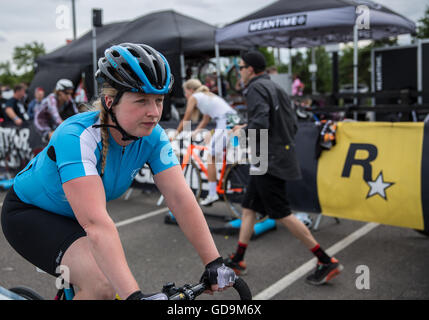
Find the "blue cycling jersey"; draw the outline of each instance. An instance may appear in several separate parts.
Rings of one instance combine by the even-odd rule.
[[[101,169],[101,154],[102,146],[100,128],[93,128],[93,124],[100,124],[99,111],[92,111],[78,114],[67,119],[55,131],[47,147],[33,159],[29,163],[16,177],[14,183],[14,189],[19,198],[26,203],[31,204],[51,212],[74,218],[74,213],[64,194],[62,184],[70,180],[80,177],[94,175],[100,175]],[[104,174],[102,178],[107,201],[117,198],[123,194],[130,186],[135,176],[146,162],[154,175],[179,163],[165,132],[158,124],[149,136],[143,137],[124,147],[117,144],[109,133],[109,146]]]

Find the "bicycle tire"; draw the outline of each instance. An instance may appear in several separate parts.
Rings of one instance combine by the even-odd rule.
[[[250,289],[247,284],[242,278],[238,277],[237,277],[233,286],[234,289],[236,290],[240,297],[240,300],[252,300],[252,294]]]
[[[201,62],[198,68],[198,78],[201,82],[203,85],[204,83],[205,85],[207,76],[212,75],[213,75],[213,73],[217,71],[217,68],[216,63],[213,62],[209,60],[203,60],[205,61]]]
[[[229,88],[233,91],[237,93],[241,93],[242,91],[242,89],[237,89],[237,81],[239,81],[241,77],[239,72],[237,68],[234,66],[228,71],[227,75],[227,79],[229,86]]]
[[[11,288],[8,290],[28,300],[44,300],[44,298],[36,292],[30,288],[23,286],[19,286]]]
[[[187,183],[190,187],[194,194],[197,201],[198,203],[202,192],[202,181],[200,169],[194,161],[192,159],[188,165],[187,164],[183,172]]]
[[[224,193],[223,195],[225,203],[232,217],[236,218],[241,219],[242,211],[241,203],[242,203],[246,189],[248,184],[249,174],[249,165],[237,164],[233,164],[227,168],[224,178],[223,183],[223,187]],[[269,216],[263,216],[257,212],[257,221],[261,222],[267,219]],[[239,190],[243,190],[240,192]]]

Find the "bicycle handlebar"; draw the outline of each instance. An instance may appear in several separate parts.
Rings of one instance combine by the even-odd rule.
[[[166,294],[170,300],[195,300],[195,298],[203,293],[208,287],[206,283],[200,283],[193,285],[186,284],[182,287],[176,288],[174,283],[168,283],[163,286],[162,292]],[[241,278],[237,277],[233,286],[239,295],[241,300],[252,300],[252,295],[250,290],[246,282]]]

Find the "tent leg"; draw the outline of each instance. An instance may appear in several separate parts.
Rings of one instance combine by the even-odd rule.
[[[215,44],[216,65],[217,73],[217,79],[218,93],[221,98],[223,96],[221,79],[220,66],[220,62],[219,45],[217,44]]]
[[[353,30],[354,34],[354,45],[353,66],[353,91],[355,96],[354,97],[354,105],[356,106],[358,103],[357,95],[358,91],[358,26],[356,23]],[[354,112],[354,119],[357,120],[357,112]]]

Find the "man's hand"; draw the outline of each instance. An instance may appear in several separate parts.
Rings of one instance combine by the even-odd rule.
[[[248,124],[244,124],[242,125],[236,125],[232,128],[232,132],[235,133],[240,130],[246,127],[247,125]]]

